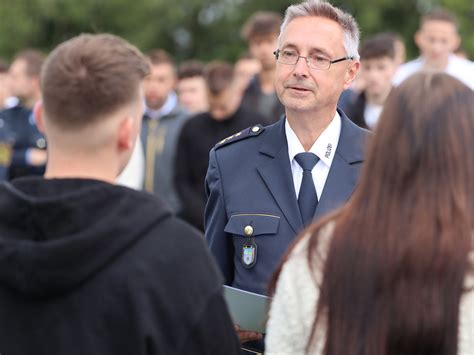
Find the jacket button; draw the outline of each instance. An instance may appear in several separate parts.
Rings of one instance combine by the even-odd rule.
[[[249,225],[244,228],[244,232],[245,236],[249,237],[252,236],[254,231],[252,226]]]

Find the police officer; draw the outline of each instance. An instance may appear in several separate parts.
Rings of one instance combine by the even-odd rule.
[[[276,66],[276,89],[280,100],[285,107],[285,117],[269,127],[253,126],[215,146],[211,152],[206,184],[208,199],[205,214],[205,229],[207,241],[223,272],[226,284],[260,294],[266,293],[267,285],[281,258],[298,233],[315,219],[341,205],[349,198],[355,187],[363,160],[363,144],[368,132],[353,124],[336,106],[341,92],[349,87],[360,67],[358,51],[359,32],[357,23],[352,16],[326,2],[310,0],[298,5],[290,6],[287,10],[275,52]],[[240,332],[241,341],[259,337]]]

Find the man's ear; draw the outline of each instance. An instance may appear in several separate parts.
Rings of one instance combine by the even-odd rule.
[[[35,120],[36,125],[38,129],[41,133],[45,134],[43,118],[43,104],[41,100],[40,100],[36,102],[33,109],[33,116]]]
[[[346,74],[345,80],[344,89],[348,89],[350,86],[352,82],[356,77],[358,72],[359,72],[360,66],[360,61],[354,61],[354,62],[350,64],[347,70],[345,76]]]
[[[132,117],[128,116],[120,122],[118,134],[118,148],[121,150],[129,150],[133,149],[134,145],[134,121]]]

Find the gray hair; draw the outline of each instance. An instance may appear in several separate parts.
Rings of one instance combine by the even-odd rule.
[[[307,0],[299,4],[292,5],[287,8],[283,22],[280,29],[280,34],[278,40],[279,46],[280,44],[282,34],[290,22],[296,18],[301,17],[317,16],[327,18],[336,22],[341,26],[344,34],[344,41],[343,45],[346,51],[346,55],[358,60],[359,56],[358,49],[360,37],[360,33],[358,25],[356,21],[352,15],[338,8],[323,0]]]

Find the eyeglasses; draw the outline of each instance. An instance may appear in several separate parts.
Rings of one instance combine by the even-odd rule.
[[[345,57],[334,60],[331,60],[325,57],[318,54],[314,54],[309,56],[301,56],[294,50],[287,49],[283,50],[279,49],[273,52],[277,61],[282,64],[289,65],[296,65],[300,57],[306,60],[308,67],[315,69],[324,70],[328,70],[332,64],[347,60],[353,60],[355,57]]]

